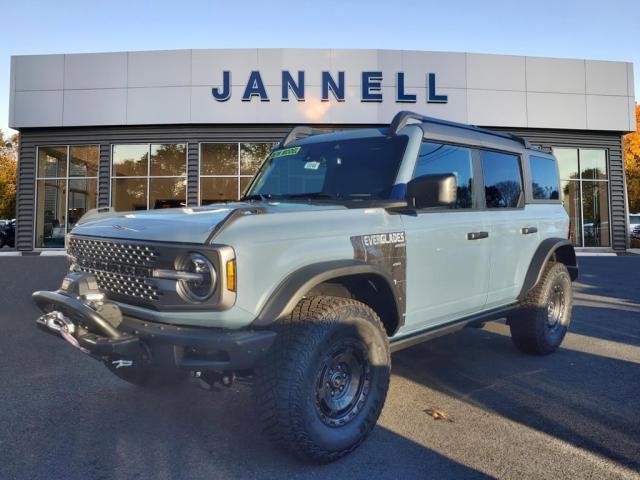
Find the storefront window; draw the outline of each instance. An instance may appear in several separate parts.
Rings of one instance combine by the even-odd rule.
[[[571,238],[575,246],[588,247],[607,247],[611,246],[609,213],[608,178],[606,151],[601,149],[588,149],[554,148],[553,152],[558,160],[562,182],[563,198],[563,203],[572,223]]]
[[[216,202],[238,200],[263,162],[274,147],[275,143],[202,143],[200,153],[200,204],[205,205]]]
[[[187,151],[186,144],[146,144],[112,145],[112,176],[111,205],[118,211],[128,211],[180,207],[186,205],[186,173]]]
[[[88,211],[96,207],[97,193],[97,175],[99,156],[99,147],[95,146],[43,146],[38,148],[36,191],[37,200],[35,248],[64,248],[65,234],[72,229],[80,218]]]

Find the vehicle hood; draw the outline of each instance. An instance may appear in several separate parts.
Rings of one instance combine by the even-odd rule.
[[[333,210],[347,210],[344,206],[332,204],[287,203],[271,202],[237,202],[231,203],[215,204],[203,207],[183,208],[125,212],[107,212],[87,214],[70,233],[74,234],[99,237],[200,244],[206,242],[219,224],[236,209],[242,210],[244,215],[257,215],[293,212]]]

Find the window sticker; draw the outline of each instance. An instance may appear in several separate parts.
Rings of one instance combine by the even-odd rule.
[[[301,147],[292,147],[290,148],[282,149],[274,151],[271,155],[270,158],[277,158],[285,156],[295,155],[299,152]]]
[[[318,170],[319,166],[320,166],[320,162],[316,161],[308,161],[310,162],[306,162],[304,167],[305,169],[314,170]]]

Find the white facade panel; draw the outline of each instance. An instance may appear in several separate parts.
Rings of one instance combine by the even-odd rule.
[[[429,73],[438,73],[438,85],[445,88],[458,88],[463,89],[467,87],[466,64],[466,54],[461,53],[428,52],[414,51],[403,51],[401,56],[402,60],[402,69],[405,73],[406,85],[412,87],[426,87],[426,75]]]
[[[626,62],[619,62],[586,60],[586,93],[598,95],[611,95],[628,96],[628,75]]]
[[[67,126],[80,125],[122,125],[126,124],[126,112],[127,90],[123,88],[117,89],[111,88],[109,89],[85,90],[66,90],[64,94],[63,125]]]
[[[573,128],[586,129],[587,125],[587,119],[585,97],[581,95],[561,93],[542,93],[528,92],[527,97],[528,127],[533,128]]]
[[[87,89],[110,88],[126,88],[127,84],[127,53],[78,54],[66,55],[65,62],[64,85],[65,89]]]
[[[526,76],[525,57],[501,55],[481,54],[467,54],[467,88],[472,89],[525,91],[526,87]]]
[[[219,86],[222,82],[222,73],[225,69],[231,72],[231,77],[232,85],[238,85],[245,84],[251,71],[257,69],[258,65],[258,49],[226,49],[210,50],[194,49],[192,52],[192,61],[191,66],[193,86]]]
[[[387,50],[295,49],[223,49],[60,55],[17,56],[12,58],[10,113],[10,126],[16,128],[43,126],[75,126],[124,123],[128,124],[251,123],[298,123],[385,124],[400,110],[410,110],[446,119],[489,126],[616,130],[629,128],[629,97],[633,97],[633,68],[629,63],[462,53]],[[304,72],[305,102],[298,102],[290,90],[288,103],[282,96],[282,73],[286,69],[297,83],[299,70]],[[338,72],[344,72],[345,98],[340,101],[330,92],[328,101],[322,101],[322,71],[328,72],[339,85]],[[383,93],[382,102],[366,101],[367,90],[363,85],[363,71],[383,73],[379,91],[372,87],[369,93]],[[252,71],[259,72],[267,99],[254,94],[249,101],[242,101]],[[212,88],[223,91],[223,71],[230,71],[229,98],[213,97]],[[610,100],[595,98],[587,99],[588,95],[616,97]],[[404,88],[400,89],[398,73],[403,74]],[[33,101],[36,97],[43,99],[42,109]],[[30,96],[17,94],[29,90],[38,94]]]
[[[467,93],[468,97],[468,123],[476,125],[489,126],[496,126],[509,125],[515,127],[527,127],[526,100],[526,92],[479,90],[468,89]]]
[[[624,117],[628,117],[628,97],[605,95],[587,95],[587,129],[600,130],[613,129],[623,131],[629,129],[628,121],[625,121]]]
[[[32,56],[19,56],[15,57],[15,79],[16,91],[62,90],[64,87],[64,67],[65,55],[34,55]]]
[[[634,97],[628,97],[629,122],[629,126],[628,131],[635,131],[640,129],[640,125],[637,125],[636,114],[636,105]]]
[[[14,122],[14,114],[15,108],[14,110],[15,88],[15,73],[16,69],[15,67],[16,61],[16,57],[11,57],[10,63],[11,67],[10,78],[10,86],[9,109],[9,120],[8,124],[13,126]]]
[[[171,51],[162,51],[132,52],[128,53],[128,87],[134,87],[190,86],[191,82],[191,50],[173,50]]]
[[[15,93],[14,101],[15,105],[14,124],[18,126],[44,127],[49,126],[58,126],[62,125],[63,113],[63,90],[47,90],[45,91],[19,91]]]
[[[526,79],[528,92],[562,93],[585,94],[585,62],[582,60],[562,59],[533,57],[526,57]]]
[[[128,89],[127,103],[126,107],[127,117],[127,124],[190,123],[190,105],[191,87],[159,87],[157,88],[132,88]]]

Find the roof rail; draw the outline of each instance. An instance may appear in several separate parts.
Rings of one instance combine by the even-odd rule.
[[[525,139],[507,132],[500,132],[482,128],[475,126],[436,118],[422,115],[414,112],[406,111],[401,111],[395,115],[388,129],[388,136],[396,135],[400,130],[406,126],[409,120],[416,120],[420,122],[453,127],[474,131],[499,137],[513,140],[521,144],[526,148],[531,148],[529,142]]]
[[[328,130],[319,129],[307,126],[296,126],[290,130],[281,142],[280,141],[279,147],[284,147],[302,138],[305,138],[314,135],[329,133]]]

